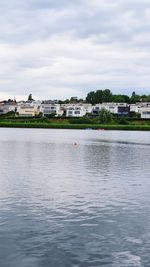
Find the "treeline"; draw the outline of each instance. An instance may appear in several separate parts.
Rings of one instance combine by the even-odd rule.
[[[133,104],[139,102],[150,102],[150,95],[139,95],[134,92],[133,92],[131,96],[130,96],[123,94],[113,94],[110,89],[103,89],[105,90],[100,90],[92,91],[88,93],[85,99],[79,99],[76,97],[72,97],[69,99],[64,100],[60,100],[56,101],[60,104],[79,103],[90,103],[94,105],[97,104],[107,102],[124,103]]]
[[[139,95],[134,92],[133,92],[131,96],[130,96],[123,94],[113,94],[110,89],[103,89],[105,90],[100,90],[92,91],[88,93],[85,99],[80,98],[79,100],[77,97],[71,97],[70,99],[62,100],[54,100],[55,103],[63,104],[76,103],[90,103],[93,105],[101,103],[108,102],[123,103],[134,104],[138,102],[150,102],[150,95]],[[32,94],[29,94],[27,101],[31,102],[35,100],[32,98]],[[5,103],[12,103],[17,101],[15,100],[9,99],[6,101],[3,102]]]
[[[139,102],[150,102],[150,95],[139,95],[134,92],[132,94],[130,98],[128,95],[117,94],[113,94],[110,89],[104,89],[106,90],[102,90],[92,91],[87,94],[86,101],[87,103],[96,104],[106,102],[126,103],[132,104]]]

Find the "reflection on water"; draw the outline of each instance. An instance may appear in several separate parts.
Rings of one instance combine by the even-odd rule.
[[[14,129],[0,129],[0,250],[0,267],[6,267],[32,267],[57,267],[68,267],[72,266],[76,267],[111,266],[115,267],[150,266],[150,232],[149,228],[150,222],[150,164],[150,134],[146,132],[96,131],[54,130]],[[76,141],[77,145],[73,146]]]

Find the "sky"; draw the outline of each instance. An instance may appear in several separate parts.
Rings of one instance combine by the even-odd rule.
[[[94,90],[110,88],[113,93],[127,94],[131,95],[133,91],[139,94],[150,94],[150,0],[50,0],[6,0],[0,2],[0,99],[8,98],[25,99],[31,92],[34,99],[65,99],[74,96],[86,98],[87,93]]]

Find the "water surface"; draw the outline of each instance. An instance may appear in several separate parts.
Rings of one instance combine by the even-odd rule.
[[[107,266],[111,267],[150,266],[150,132],[74,130],[30,129],[4,129],[0,128],[0,267],[82,267]]]

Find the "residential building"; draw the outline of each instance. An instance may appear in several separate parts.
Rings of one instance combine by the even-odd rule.
[[[8,114],[7,113],[12,111],[15,112],[17,108],[17,104],[15,100],[10,100],[6,101],[1,101],[0,104],[0,115],[4,114]]]
[[[32,103],[27,102],[20,104],[17,109],[17,112],[19,116],[24,117],[34,117],[39,115],[40,113],[40,106],[35,105]]]
[[[143,107],[141,111],[141,118],[144,119],[150,119],[150,106],[146,107]]]
[[[56,116],[60,116],[58,115],[61,114],[60,109],[60,104],[50,103],[44,102],[44,100],[41,104],[40,109],[43,114],[43,116],[49,116],[53,114]]]
[[[66,116],[69,117],[82,117],[86,115],[87,113],[91,113],[93,108],[91,104],[84,104],[80,103],[78,104],[67,104],[64,106],[63,104],[63,106],[66,110]]]

